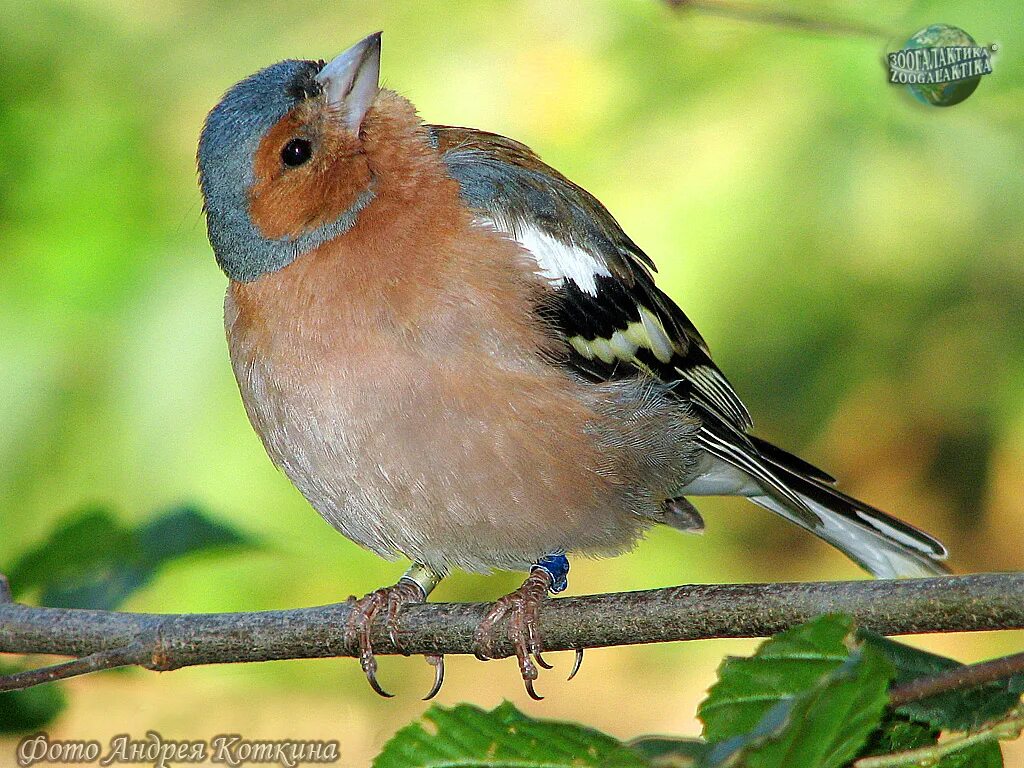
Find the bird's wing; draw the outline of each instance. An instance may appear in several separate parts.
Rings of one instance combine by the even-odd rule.
[[[907,524],[834,489],[831,475],[749,433],[751,418],[733,388],[712,360],[706,343],[678,306],[653,283],[654,265],[597,199],[539,160],[526,146],[501,136],[465,128],[429,126],[430,137],[460,188],[462,198],[481,220],[519,242],[537,260],[538,272],[549,279],[552,301],[544,307],[546,319],[565,336],[569,367],[596,382],[646,375],[666,382],[668,391],[685,401],[701,424],[696,439],[713,460],[707,474],[692,480],[682,492],[741,493],[829,541],[876,575],[884,577],[926,575],[944,572],[939,561],[948,554],[940,542]],[[755,479],[759,490],[751,490],[742,477]],[[739,486],[730,488],[736,481],[735,468],[741,471]]]
[[[592,195],[541,161],[528,147],[504,137],[472,129],[430,125],[430,134],[450,173],[459,182],[462,197],[481,219],[519,242],[537,261],[540,273],[549,279],[554,298],[545,312],[569,343],[569,365],[580,374],[597,382],[648,374],[670,385],[673,393],[687,402],[702,424],[698,437],[705,450],[754,477],[783,496],[815,525],[816,517],[777,477],[771,456],[764,456],[746,433],[752,424],[748,411],[725,376],[712,360],[707,344],[679,307],[653,283],[653,261],[628,237],[605,207]],[[818,479],[832,480],[819,470]]]
[[[466,128],[430,126],[451,175],[459,182],[462,196],[478,216],[517,241],[537,260],[540,272],[548,279],[558,299],[551,303],[551,317],[572,347],[572,364],[581,374],[600,381],[636,374],[639,369],[676,386],[680,395],[685,395],[736,430],[744,432],[751,426],[750,416],[731,385],[711,359],[707,345],[693,324],[670,298],[653,284],[653,262],[625,233],[599,200],[539,160],[526,146],[501,136]]]

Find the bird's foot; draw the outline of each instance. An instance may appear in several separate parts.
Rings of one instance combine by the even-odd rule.
[[[350,598],[351,611],[346,625],[344,638],[346,645],[354,650],[358,650],[360,665],[372,689],[384,698],[394,696],[382,688],[377,679],[377,662],[372,648],[371,635],[374,622],[380,614],[384,613],[385,628],[392,645],[401,650],[398,634],[398,613],[405,605],[425,602],[427,594],[422,585],[411,579],[404,577],[397,584],[376,590],[360,599]],[[435,680],[427,699],[431,698],[440,690],[444,676],[443,655],[425,657],[435,667]]]
[[[552,555],[544,558],[536,564],[520,588],[496,601],[478,626],[475,634],[476,656],[482,660],[494,659],[495,628],[498,622],[508,615],[507,637],[514,649],[527,692],[535,700],[543,699],[536,693],[534,682],[539,675],[538,666],[548,669],[552,667],[543,659],[543,645],[539,632],[538,623],[541,607],[549,592],[559,592],[565,589],[568,563],[564,555]],[[582,649],[578,649],[570,680],[575,675],[582,660]]]

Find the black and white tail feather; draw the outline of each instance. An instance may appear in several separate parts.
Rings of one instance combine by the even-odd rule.
[[[678,490],[679,496],[739,495],[793,522],[836,547],[875,576],[885,578],[928,576],[945,573],[946,548],[931,536],[834,488],[834,478],[811,464],[747,433],[753,424],[744,405],[712,359],[705,341],[679,307],[653,284],[653,264],[596,198],[539,160],[527,147],[504,137],[465,128],[430,126],[430,139],[441,152],[450,174],[459,182],[463,199],[476,211],[481,225],[494,227],[516,241],[537,261],[539,273],[549,279],[553,299],[542,308],[546,319],[564,335],[569,347],[569,365],[576,373],[597,382],[646,375],[670,384],[670,395],[684,400],[701,425],[696,437],[703,451],[696,475]],[[701,528],[700,515],[683,505],[664,521],[690,531]]]
[[[748,459],[761,463],[764,471],[756,478],[734,464],[710,452],[705,471],[680,492],[689,495],[742,495],[754,503],[791,521],[831,544],[878,578],[926,577],[948,573],[942,562],[949,554],[940,542],[922,531],[834,488],[832,478],[806,462],[760,439],[756,439],[757,456]]]

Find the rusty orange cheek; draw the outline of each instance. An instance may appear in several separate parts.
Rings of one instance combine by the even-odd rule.
[[[351,207],[359,195],[370,184],[370,173],[364,156],[358,153],[357,140],[333,125],[329,115],[318,121],[310,119],[307,105],[299,105],[279,121],[261,141],[254,158],[254,173],[256,181],[249,193],[250,217],[263,236],[269,239],[299,236],[304,232],[334,220]],[[284,168],[280,156],[281,150],[289,140],[298,135],[310,135],[314,140],[314,155],[306,164],[293,168]],[[311,121],[317,130],[311,132]]]

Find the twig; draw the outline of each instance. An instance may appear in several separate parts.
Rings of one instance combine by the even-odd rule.
[[[854,768],[898,768],[902,766],[926,766],[937,765],[943,757],[983,742],[999,740],[1010,740],[1018,738],[1024,726],[1024,712],[1018,707],[1010,713],[1007,717],[976,732],[956,734],[937,743],[915,749],[888,754],[864,757],[854,762]]]
[[[983,684],[1006,678],[1024,671],[1024,652],[987,661],[955,668],[929,677],[921,678],[890,688],[890,701],[893,707],[897,707],[931,697],[949,691],[976,687]]]
[[[698,11],[706,14],[819,33],[860,36],[887,39],[894,37],[894,33],[881,27],[857,22],[841,20],[831,20],[810,16],[787,10],[779,10],[759,5],[728,0],[665,0],[669,6],[676,9]]]
[[[13,596],[7,578],[2,574],[0,574],[0,604],[9,604],[13,602]]]
[[[45,683],[77,676],[97,671],[132,665],[144,665],[144,657],[145,649],[141,643],[134,643],[129,646],[101,651],[63,663],[25,671],[0,677],[0,692],[26,688]]]
[[[550,651],[710,638],[767,636],[827,612],[850,613],[862,627],[887,635],[929,632],[977,631],[1024,628],[1024,572],[943,577],[917,580],[679,586],[649,591],[554,599],[544,606],[539,628],[546,648]],[[113,657],[154,670],[168,670],[194,665],[353,655],[342,638],[350,607],[347,603],[300,609],[246,613],[161,615],[34,607],[11,603],[0,605],[0,653],[45,654],[84,657],[114,649],[133,648],[135,656]],[[378,654],[465,654],[474,652],[474,633],[489,606],[482,603],[428,604],[410,606],[399,614],[397,648],[382,625],[375,626],[371,637]],[[493,643],[496,656],[512,656],[512,645],[504,640]],[[75,667],[62,667],[59,675],[77,674]]]

